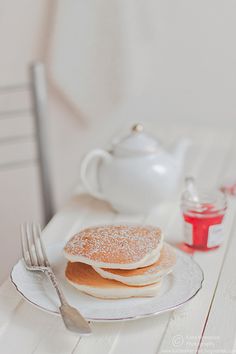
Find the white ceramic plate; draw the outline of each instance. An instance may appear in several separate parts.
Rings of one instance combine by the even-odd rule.
[[[77,290],[66,281],[64,274],[66,264],[66,260],[62,254],[63,244],[61,243],[47,248],[48,257],[54,271],[63,289],[68,302],[73,306],[77,307],[88,320],[95,321],[107,321],[128,320],[155,315],[175,309],[184,304],[195,296],[202,286],[203,278],[203,273],[199,265],[191,258],[187,255],[177,250],[177,262],[172,273],[168,275],[164,278],[160,292],[156,297],[148,298],[133,298],[118,300],[105,300],[92,297]],[[53,287],[43,273],[38,273],[27,271],[24,266],[24,263],[20,260],[14,267],[11,274],[11,279],[16,288],[23,296],[28,301],[41,309],[54,314],[59,314],[58,309],[59,302],[57,296]]]

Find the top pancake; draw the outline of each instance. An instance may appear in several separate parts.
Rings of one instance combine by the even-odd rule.
[[[67,243],[64,249],[65,255],[68,260],[72,262],[82,262],[93,266],[94,267],[120,269],[133,269],[147,266],[155,262],[159,257],[162,246],[163,234],[159,228],[150,226],[130,225],[108,225],[104,226],[101,226],[86,228],[71,238]]]

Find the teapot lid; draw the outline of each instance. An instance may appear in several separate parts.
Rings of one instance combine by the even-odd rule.
[[[135,124],[132,128],[131,132],[117,143],[117,144],[114,145],[114,149],[113,149],[115,153],[151,153],[156,152],[156,151],[159,146],[159,144],[157,140],[153,137],[143,132],[144,129],[142,124]]]

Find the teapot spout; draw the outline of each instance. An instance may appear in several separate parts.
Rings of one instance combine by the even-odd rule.
[[[191,144],[191,140],[186,138],[180,141],[175,148],[173,152],[173,156],[177,164],[182,165],[183,162],[187,151]]]

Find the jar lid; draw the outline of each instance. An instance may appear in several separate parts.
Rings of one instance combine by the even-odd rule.
[[[156,152],[160,145],[158,141],[155,138],[148,134],[143,131],[144,129],[142,124],[135,124],[132,128],[130,133],[119,141],[119,142],[113,145],[113,151],[116,153],[130,154],[143,153],[148,154],[146,153],[151,153]]]

